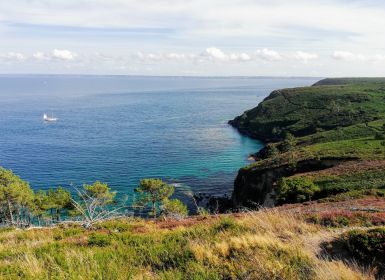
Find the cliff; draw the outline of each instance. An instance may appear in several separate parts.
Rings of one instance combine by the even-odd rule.
[[[385,148],[385,78],[346,78],[342,79],[323,79],[312,86],[298,88],[275,90],[256,107],[245,112],[228,123],[237,128],[240,132],[265,142],[267,146],[262,150],[255,154],[256,162],[240,170],[236,179],[232,199],[235,207],[249,207],[257,205],[274,205],[280,179],[300,175],[306,177],[307,172],[330,168],[348,160],[374,160],[384,158]],[[375,185],[371,184],[370,188],[381,187],[385,182],[385,178],[381,177]],[[325,187],[330,188],[331,183],[320,186],[320,193],[326,194]],[[313,176],[312,181],[318,181],[317,176]],[[340,177],[349,175],[341,173]],[[358,164],[357,171],[361,170]],[[339,191],[333,190],[333,194]],[[341,192],[349,189],[344,188]]]

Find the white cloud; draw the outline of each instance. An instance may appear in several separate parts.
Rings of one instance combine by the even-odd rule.
[[[61,60],[74,60],[78,55],[75,53],[68,50],[60,49],[54,49],[51,54],[52,58],[58,59]]]
[[[244,52],[240,53],[226,53],[220,49],[215,47],[210,47],[206,49],[204,53],[202,53],[200,58],[199,59],[200,62],[204,62],[206,58],[207,59],[212,61],[229,62],[244,62],[251,61],[252,57],[248,54]]]
[[[237,53],[233,53],[231,54],[230,55],[230,59],[233,61],[237,61],[244,62],[252,60],[251,56],[250,55],[246,53],[242,53],[236,54]]]
[[[9,53],[0,54],[0,59],[10,61],[17,61],[19,62],[25,60],[26,58],[24,54],[16,52],[7,52]]]
[[[373,54],[375,55],[369,54],[365,54],[355,53],[348,51],[334,51],[332,55],[332,58],[339,61],[344,61],[353,62],[351,61],[360,62],[370,62],[375,64],[381,62],[385,61],[385,55],[381,54]]]
[[[216,60],[223,61],[227,61],[229,60],[229,56],[227,55],[221,50],[217,48],[213,47],[209,47],[208,49],[207,47],[205,54],[210,58]]]
[[[357,54],[347,51],[334,51],[332,57],[337,60],[347,61],[360,60],[365,60],[366,58],[365,56],[361,54]]]
[[[178,53],[174,52],[166,53],[148,53],[138,52],[133,55],[133,58],[142,62],[147,63],[161,62],[168,61],[189,61],[193,60],[196,56],[196,55],[188,53]]]
[[[303,62],[304,63],[308,63],[309,59],[310,60],[318,59],[318,54],[305,52],[301,51],[297,51],[293,56],[293,58]]]
[[[377,54],[375,55],[374,56],[370,58],[370,62],[371,61],[375,63],[378,62],[385,61],[385,55]]]
[[[269,62],[277,62],[279,66],[267,73],[282,73],[283,69],[290,70],[295,59],[304,63],[298,66],[304,75],[310,73],[306,63],[316,59],[313,54],[317,53],[324,64],[324,75],[328,75],[333,61],[338,63],[339,71],[345,75],[358,71],[366,72],[362,67],[353,68],[342,61],[365,61],[372,62],[373,70],[382,76],[384,70],[373,63],[385,61],[381,55],[373,55],[385,49],[385,5],[383,1],[307,0],[288,1],[282,0],[156,0],[65,0],[20,0],[12,1],[0,0],[0,33],[2,41],[8,43],[0,47],[0,52],[6,52],[5,47],[30,53],[30,58],[1,57],[2,61],[40,61],[39,73],[47,61],[55,61],[55,67],[61,67],[59,63],[76,64],[82,63],[118,65],[132,61],[147,63],[165,63],[179,73],[178,66],[188,62],[195,66],[208,61],[213,62],[203,70],[209,75],[223,72],[220,63],[231,63],[230,71],[254,74],[256,70],[255,64],[265,60],[267,65],[278,65]],[[14,71],[25,72],[25,67],[15,63]],[[46,52],[32,53],[36,50],[53,49],[57,47],[56,52]],[[136,50],[145,50],[142,58],[132,54]],[[170,68],[160,66],[158,75],[167,72]],[[94,52],[104,52],[104,57],[97,57]],[[170,51],[170,46],[177,46],[177,50]],[[233,51],[221,46],[233,46]],[[220,46],[209,48],[201,53],[209,45]],[[241,68],[237,63],[246,62]],[[69,50],[76,49],[78,55]],[[333,49],[340,50],[333,55]],[[349,49],[357,53],[344,51]],[[301,53],[294,52],[301,49]],[[263,70],[269,71],[267,66]]]
[[[33,58],[39,61],[47,61],[51,60],[62,61],[74,61],[77,57],[78,59],[78,54],[74,52],[68,50],[62,49],[55,49],[50,52],[47,53],[39,51],[32,54],[32,58]]]
[[[268,61],[277,61],[282,60],[282,58],[281,54],[276,51],[265,48],[261,50],[257,50],[257,56],[262,59]]]
[[[169,53],[164,56],[168,59],[175,60],[182,60],[186,58],[186,55],[182,53]]]
[[[47,55],[43,52],[38,51],[38,52],[33,53],[32,57],[36,59],[37,60],[41,60],[39,61],[46,60],[50,60],[50,56]]]

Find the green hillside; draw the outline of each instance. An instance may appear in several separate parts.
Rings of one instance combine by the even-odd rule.
[[[277,90],[271,93],[261,104],[229,122],[242,131],[255,137],[266,141],[273,140],[282,140],[287,132],[299,137],[352,126],[361,124],[365,126],[354,128],[354,133],[359,133],[358,136],[376,133],[385,120],[385,79],[325,79],[310,87],[297,88]],[[356,135],[348,135],[348,139],[355,138]]]
[[[0,279],[165,279],[218,280],[222,279],[307,280],[341,279],[345,280],[384,279],[385,217],[385,79],[325,79],[310,87],[279,90],[274,92],[255,108],[230,122],[241,131],[265,141],[266,147],[254,155],[255,162],[241,169],[236,179],[232,199],[237,212],[225,214],[214,213],[198,208],[197,215],[186,217],[187,208],[179,201],[168,197],[174,192],[172,187],[158,179],[143,179],[137,190],[138,195],[137,206],[150,205],[152,218],[126,217],[113,209],[121,204],[114,200],[115,194],[108,185],[98,181],[79,190],[77,199],[71,198],[71,194],[62,188],[33,192],[27,183],[10,171],[0,168],[0,212],[3,225],[0,229]],[[61,220],[68,215],[73,216],[71,220]],[[260,205],[277,207],[260,209]]]
[[[310,87],[306,87],[277,90],[271,93],[261,104],[229,122],[244,133],[265,141],[267,145],[264,149],[254,155],[256,161],[240,170],[235,185],[233,196],[234,203],[238,206],[244,205],[249,206],[255,202],[260,204],[265,202],[270,193],[275,202],[286,201],[278,198],[282,195],[282,181],[288,182],[294,180],[293,176],[302,178],[305,183],[308,179],[315,184],[316,191],[312,192],[313,199],[326,197],[331,194],[366,189],[382,189],[385,185],[385,111],[385,78],[348,78],[344,79],[328,79],[322,80]],[[341,166],[337,172],[332,173],[336,166]],[[325,169],[322,176],[316,172]],[[307,176],[309,171],[315,172],[312,176]],[[302,199],[290,202],[301,202]]]

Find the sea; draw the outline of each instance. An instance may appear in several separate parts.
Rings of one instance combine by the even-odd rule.
[[[0,75],[0,166],[11,170],[29,183],[34,190],[62,186],[72,191],[86,183],[89,184],[97,180],[108,183],[118,196],[132,197],[141,178],[160,178],[175,186],[175,196],[190,205],[192,194],[211,196],[230,196],[238,169],[249,163],[248,156],[262,148],[264,144],[260,141],[244,136],[227,124],[229,120],[256,106],[274,89],[312,85],[318,78],[227,77],[168,77],[122,76],[54,75]],[[43,122],[43,113],[59,118],[56,122]]]

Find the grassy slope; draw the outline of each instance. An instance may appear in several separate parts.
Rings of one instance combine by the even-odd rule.
[[[241,214],[192,218],[182,221],[163,221],[154,222],[138,220],[118,220],[106,222],[91,231],[87,231],[75,225],[68,225],[56,228],[21,230],[1,230],[0,235],[0,279],[267,279],[373,279],[372,273],[359,271],[356,266],[347,264],[340,260],[332,260],[320,257],[323,242],[336,238],[347,229],[339,228],[326,228],[319,223],[308,223],[309,217],[304,214],[296,214],[297,210],[280,208]],[[301,206],[302,211],[308,206]]]
[[[332,240],[339,240],[341,234],[353,228],[371,228],[385,225],[385,202],[383,189],[385,173],[384,146],[374,136],[381,128],[385,120],[385,80],[338,80],[324,80],[315,87],[283,90],[289,96],[283,97],[282,91],[274,93],[262,104],[234,122],[248,134],[281,140],[286,129],[297,136],[298,144],[292,151],[283,153],[274,158],[263,159],[246,168],[251,170],[286,163],[291,159],[321,158],[326,156],[356,158],[352,161],[326,170],[293,175],[309,177],[325,190],[342,188],[345,192],[309,203],[285,205],[274,209],[248,213],[189,218],[181,221],[148,221],[136,219],[115,220],[102,223],[96,229],[86,230],[76,225],[65,224],[59,227],[26,230],[0,229],[0,279],[319,279],[374,279],[375,271],[361,270],[346,258],[332,260],[336,255],[328,251],[338,250],[332,247]]]
[[[271,139],[283,139],[285,132],[290,132],[296,136],[302,136],[316,134],[322,130],[330,130],[362,123],[366,124],[372,121],[384,119],[385,113],[385,79],[357,83],[347,83],[352,81],[348,79],[346,84],[341,84],[341,80],[338,80],[338,85],[331,85],[330,79],[327,86],[323,85],[316,85],[308,87],[278,90],[274,92],[255,108],[245,112],[242,116],[236,118],[233,122],[237,127],[257,137],[268,140]],[[377,125],[371,126],[363,129],[371,134],[377,130]]]
[[[385,158],[385,141],[377,138],[379,134],[385,136],[385,85],[385,79],[376,78],[374,79],[329,79],[323,80],[310,87],[279,90],[274,92],[255,108],[246,112],[241,116],[236,118],[232,123],[242,131],[265,140],[275,142],[278,148],[286,133],[289,132],[296,136],[297,144],[291,151],[268,157],[244,167],[245,170],[253,171],[308,159],[339,158],[354,159],[353,172],[342,171],[332,177],[324,176],[317,176],[317,172],[310,177],[321,187],[323,195],[363,188],[385,188],[385,162],[381,163],[375,170],[360,170],[375,160],[381,160]]]

